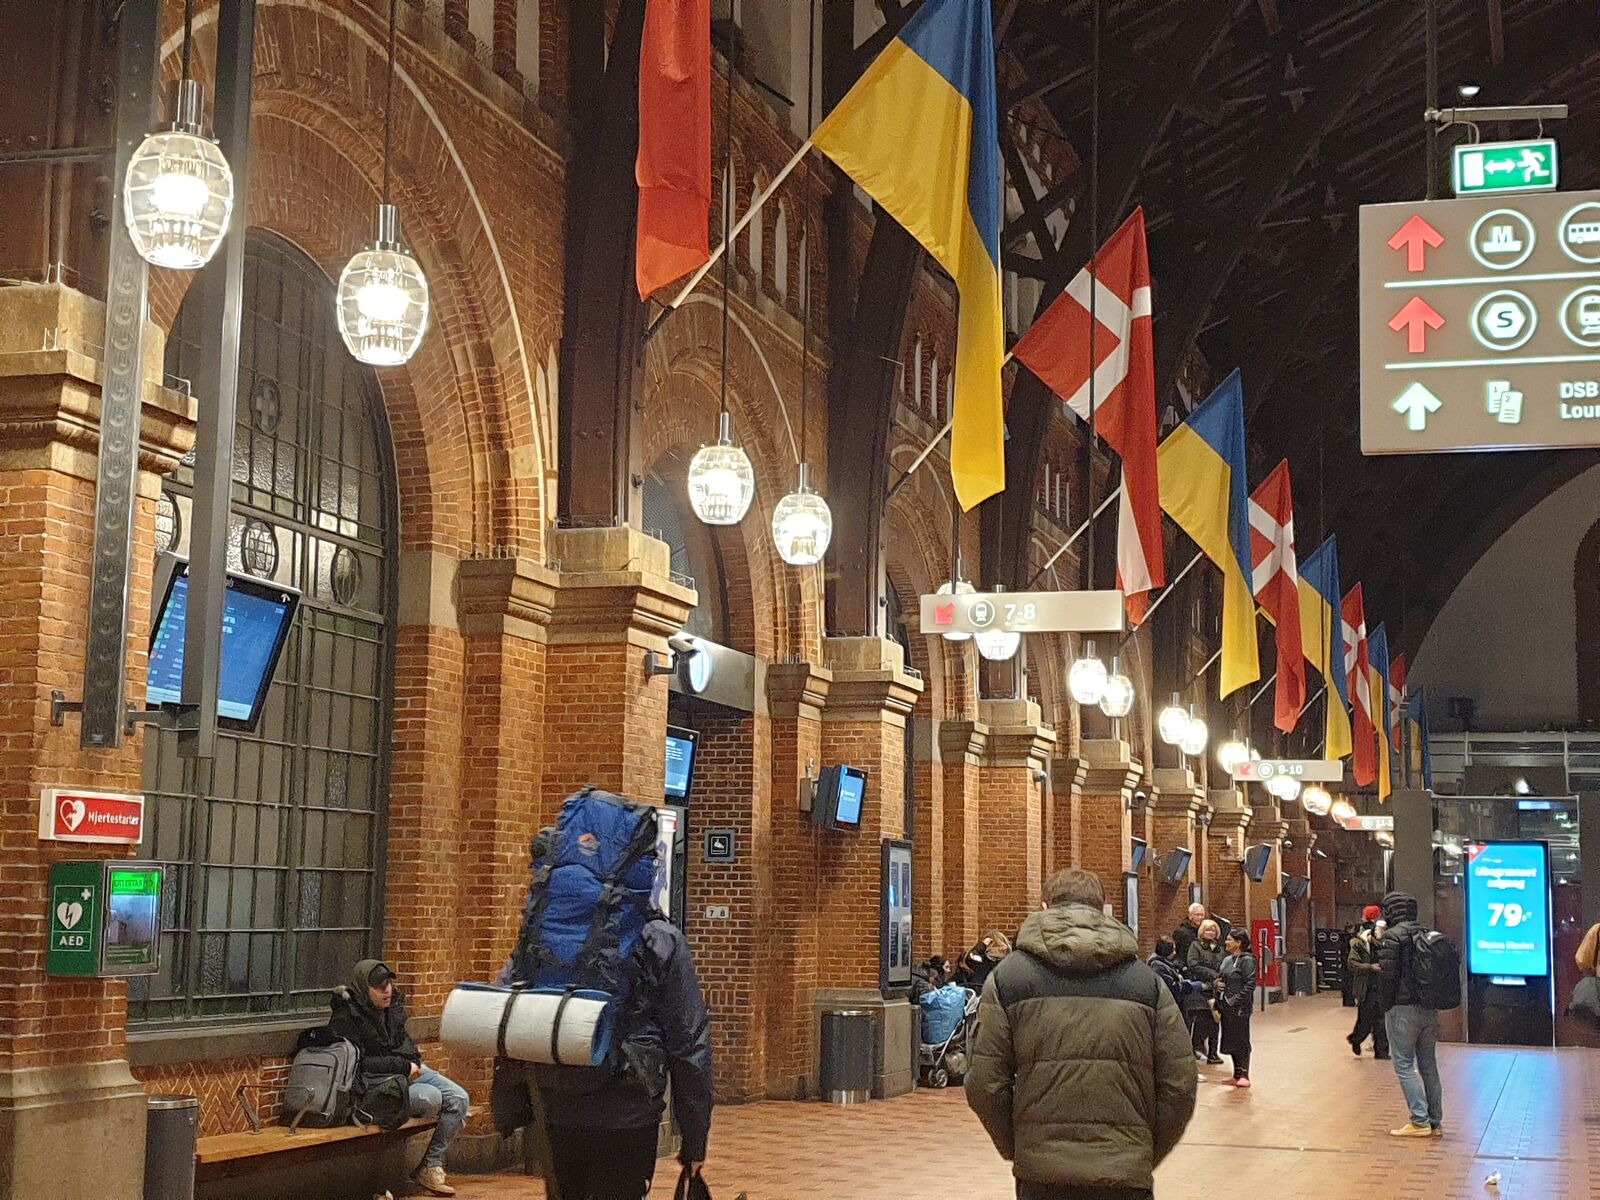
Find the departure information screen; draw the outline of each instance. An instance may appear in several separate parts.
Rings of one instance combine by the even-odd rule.
[[[860,825],[866,778],[861,774],[849,771],[841,773],[836,820],[838,824],[851,827]]]
[[[1466,876],[1466,897],[1468,940],[1468,969],[1471,974],[1514,978],[1541,977],[1550,974],[1550,918],[1547,849],[1544,843],[1502,842],[1467,848],[1470,855]]]

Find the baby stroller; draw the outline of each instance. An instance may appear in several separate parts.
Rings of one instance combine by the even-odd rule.
[[[970,1057],[970,1040],[979,1005],[979,994],[971,989],[951,984],[924,995],[919,1002],[920,1029],[918,1062],[920,1082],[929,1088],[945,1088],[953,1081],[960,1082],[967,1071]]]

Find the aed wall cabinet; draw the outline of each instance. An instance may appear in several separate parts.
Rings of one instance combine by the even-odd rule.
[[[46,966],[47,975],[70,977],[102,977],[153,974],[159,969],[163,868],[157,863],[119,860],[60,861],[51,865]]]

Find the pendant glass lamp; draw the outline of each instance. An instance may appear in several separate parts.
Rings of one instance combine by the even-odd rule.
[[[1105,664],[1097,655],[1094,641],[1087,641],[1085,645],[1083,654],[1071,664],[1068,678],[1069,690],[1074,700],[1081,706],[1099,705],[1105,692],[1108,674]]]
[[[974,634],[974,643],[981,657],[990,661],[1007,661],[1015,656],[1020,647],[1021,639],[1020,632],[990,629]],[[1005,591],[1003,585],[995,585],[995,592]]]
[[[687,485],[691,506],[699,520],[708,525],[734,525],[743,519],[752,504],[755,488],[755,478],[751,462],[743,449],[731,440],[731,416],[724,411],[720,414],[718,441],[702,446],[691,459],[687,474]]]
[[[1353,820],[1358,814],[1353,804],[1347,798],[1341,797],[1333,801],[1330,810],[1330,815],[1341,824],[1349,820]]]
[[[1219,766],[1226,772],[1231,775],[1236,769],[1250,758],[1249,747],[1237,739],[1232,739],[1220,745],[1216,755]]]
[[[831,511],[824,498],[810,487],[808,464],[800,462],[797,489],[780,499],[774,509],[772,520],[772,534],[779,554],[785,563],[797,566],[813,565],[822,560],[830,543],[833,525]]]
[[[1301,796],[1302,786],[1298,780],[1292,777],[1280,775],[1270,780],[1267,786],[1268,793],[1285,802],[1292,802]]]
[[[1162,741],[1171,746],[1179,746],[1187,729],[1190,712],[1181,703],[1180,694],[1174,693],[1171,703],[1160,711],[1157,718],[1157,731]]]
[[[1308,813],[1313,815],[1324,816],[1328,814],[1332,805],[1332,796],[1326,789],[1316,785],[1305,787],[1301,797],[1302,804]]]
[[[1209,731],[1205,721],[1191,710],[1187,717],[1184,732],[1179,745],[1185,755],[1195,757],[1204,753],[1208,739]]]
[[[358,361],[374,366],[400,366],[411,360],[427,330],[430,308],[429,286],[422,268],[401,240],[397,210],[390,200],[391,189],[397,0],[390,0],[388,32],[388,73],[384,117],[384,145],[382,198],[378,207],[374,243],[350,258],[339,279],[336,303],[337,327],[348,349]]]
[[[151,265],[182,270],[196,270],[211,261],[226,231],[234,202],[234,175],[216,142],[201,132],[201,90],[198,81],[184,77],[178,86],[176,119],[170,129],[152,133],[139,145],[129,162],[123,189],[124,218],[136,251]]]
[[[958,578],[953,581],[945,581],[937,590],[937,594],[941,595],[964,594],[973,594],[976,590],[973,584],[964,578]],[[947,641],[958,642],[965,641],[972,637],[970,633],[963,631],[950,631],[942,635]],[[956,571],[959,577],[960,566],[958,559]]]
[[[1106,679],[1099,704],[1103,713],[1110,718],[1117,719],[1125,718],[1131,711],[1135,698],[1135,690],[1132,680],[1121,671],[1119,659],[1114,658],[1111,671]]]

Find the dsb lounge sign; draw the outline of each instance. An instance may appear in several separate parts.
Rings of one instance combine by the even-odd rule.
[[[42,840],[85,843],[139,844],[143,837],[144,799],[142,795],[113,793],[73,789],[44,789],[41,798],[39,835]]]

